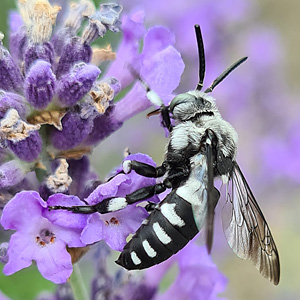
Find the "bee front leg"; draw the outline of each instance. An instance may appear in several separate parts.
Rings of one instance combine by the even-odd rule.
[[[129,173],[132,169],[133,170],[138,174],[142,176],[147,177],[156,178],[161,177],[166,173],[167,169],[167,164],[165,163],[158,167],[155,167],[151,165],[134,160],[125,160],[123,163],[123,170],[125,174]]]

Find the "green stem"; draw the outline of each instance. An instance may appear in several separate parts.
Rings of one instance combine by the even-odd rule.
[[[75,300],[85,300],[89,299],[89,297],[83,281],[83,278],[79,267],[77,263],[73,265],[73,271],[69,279],[69,282],[72,289],[73,295]]]

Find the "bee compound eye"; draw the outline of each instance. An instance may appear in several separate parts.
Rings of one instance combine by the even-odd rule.
[[[182,93],[184,94],[179,94],[173,98],[173,99],[170,104],[169,108],[172,113],[174,109],[177,105],[184,103],[192,102],[196,100],[196,97],[192,95],[189,93]]]

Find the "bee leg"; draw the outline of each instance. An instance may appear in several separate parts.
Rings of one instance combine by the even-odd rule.
[[[151,212],[154,210],[157,205],[156,203],[148,201],[148,203],[145,207],[146,211],[150,213]]]
[[[157,194],[161,193],[165,191],[167,187],[164,183],[160,183],[152,186],[147,186],[139,189],[123,197],[108,198],[103,200],[99,203],[95,205],[94,204],[94,209],[98,212],[103,214],[112,212],[120,210],[124,208],[128,205],[150,198],[156,194]]]
[[[164,163],[160,166],[158,167],[154,167],[151,165],[137,161],[133,160],[125,160],[123,163],[123,170],[125,174],[129,173],[132,169],[133,170],[138,174],[142,176],[147,177],[157,178],[162,176],[166,173],[167,169],[166,163]]]
[[[124,197],[113,197],[104,199],[100,202],[94,205],[78,206],[64,207],[66,206],[57,206],[49,207],[49,210],[61,210],[59,209],[70,211],[74,213],[86,214],[90,214],[96,212],[103,214],[112,212],[120,210],[126,207],[127,205],[136,203],[136,202],[144,200],[150,198],[156,194],[162,193],[166,190],[168,186],[167,187],[164,183],[161,183],[151,186],[144,187],[137,190],[132,193],[127,195]]]

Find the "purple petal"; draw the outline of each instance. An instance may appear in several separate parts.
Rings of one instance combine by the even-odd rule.
[[[8,140],[7,141],[8,146],[16,156],[22,160],[26,161],[27,162],[31,162],[37,159],[42,149],[42,141],[38,131],[32,131],[30,135],[25,139],[17,142],[15,142]]]
[[[176,89],[180,82],[181,75],[184,69],[184,64],[181,57],[180,53],[172,46],[168,46],[168,47],[150,57],[145,56],[141,68],[140,73],[142,77],[156,93],[162,97],[171,93]]]
[[[200,247],[191,242],[175,256],[179,263],[179,273],[177,279],[165,293],[157,299],[181,299],[185,298],[192,299],[208,299],[212,300],[217,299],[217,295],[225,290],[227,284],[227,280],[224,275],[220,273],[216,266],[212,261],[211,257],[209,256],[205,247]]]
[[[175,42],[175,37],[173,33],[168,29],[164,27],[157,26],[155,27],[150,28],[145,37],[144,42],[143,55],[147,56],[145,57],[150,57],[158,52],[162,51],[163,50],[169,46],[174,46]]]
[[[122,20],[123,39],[121,43],[117,52],[117,59],[111,64],[106,76],[110,77],[114,77],[118,79],[121,84],[122,88],[124,88],[130,84],[134,79],[132,75],[128,66],[132,66],[138,56],[139,42],[143,36],[145,31],[143,23],[144,19],[144,12],[139,11],[129,16],[124,16]]]
[[[47,207],[47,203],[41,198],[37,192],[33,191],[24,191],[15,195],[7,204],[4,208],[1,219],[1,223],[4,229],[22,230],[26,230],[26,225],[30,225],[35,219],[39,219],[41,215],[42,209],[43,207]],[[29,219],[32,222],[28,222]]]
[[[124,190],[127,185],[128,188],[131,183],[131,180],[127,175],[123,174],[119,174],[116,176],[108,182],[100,185],[96,188],[86,200],[90,205],[96,204],[102,201],[103,199],[112,197],[117,196],[118,192],[120,190]],[[118,195],[119,196],[125,196],[123,195]]]
[[[92,244],[97,241],[99,241],[103,239],[103,229],[104,225],[102,220],[101,219],[100,214],[96,213],[90,215],[88,219],[86,227],[83,230],[81,234],[81,239],[83,243],[88,244],[86,245]]]
[[[126,243],[126,238],[130,233],[134,233],[141,225],[142,221],[149,215],[144,208],[140,207],[131,206],[127,206],[127,207],[119,211],[102,215],[97,213],[93,214],[88,220],[87,225],[82,232],[81,239],[85,244],[91,244],[100,240],[104,239],[111,248],[115,250],[122,251],[122,250]],[[127,216],[131,216],[130,218]]]
[[[105,225],[103,225],[103,238],[106,242],[113,250],[122,251],[127,242],[125,241],[129,234],[135,233],[141,225],[144,219],[148,218],[148,214],[144,208],[140,207],[131,206],[127,206],[127,207],[119,211],[112,213],[101,215],[101,219],[102,219]],[[114,224],[117,220],[118,224]],[[114,222],[111,221],[113,217]]]
[[[66,250],[65,243],[57,239],[53,244],[42,247],[36,243],[32,243],[31,237],[18,232],[11,237],[11,239],[8,251],[9,259],[3,270],[6,275],[10,275],[18,271],[31,265],[32,261],[33,260],[37,262],[38,269],[45,278],[52,281],[57,284],[66,282],[72,272],[72,266],[70,254]]]
[[[66,227],[71,223],[70,221],[69,224],[65,227],[58,226],[54,226],[53,229],[59,240],[63,241],[66,246],[71,247],[84,247],[87,245],[81,241],[81,233],[83,229],[87,222],[85,220],[84,224],[79,223],[81,224],[79,229],[72,229]],[[85,218],[81,218],[86,220],[89,216],[85,216]],[[71,225],[74,226],[74,220]]]
[[[5,295],[4,294],[1,290],[0,293],[0,299],[3,300],[13,300]]]
[[[142,176],[138,175],[135,171],[131,171],[130,173],[126,174],[121,173],[116,175],[112,179],[105,183],[98,186],[94,191],[86,200],[90,204],[96,204],[102,201],[103,199],[113,197],[123,197],[135,191],[140,188],[147,186],[155,185],[156,181],[154,178],[149,178]],[[131,160],[135,160],[146,163],[151,165],[156,166],[156,165],[150,156],[143,154],[139,153],[137,154],[129,155],[126,159]],[[157,202],[159,201],[157,196],[147,199],[150,201]],[[118,170],[121,171],[120,167]]]
[[[2,272],[6,275],[10,275],[24,268],[25,268],[29,267],[32,263],[32,241],[27,237],[29,236],[22,234],[24,233],[15,232],[11,237],[8,250],[9,261],[8,262],[4,267]]]
[[[50,211],[46,210],[43,212],[43,216],[47,218],[51,223],[64,228],[75,229],[82,230],[86,224],[88,216],[83,214],[75,214],[71,212],[63,210],[54,210]],[[79,198],[75,196],[71,196],[58,193],[58,194],[51,195],[47,201],[48,206],[70,206],[85,205]]]
[[[8,16],[9,20],[8,20],[10,32],[15,32],[19,30],[24,23],[23,22],[21,15],[16,11],[11,10],[10,12],[9,10],[9,14]]]
[[[51,101],[53,97],[54,93],[55,85],[55,76],[52,71],[50,63],[46,62],[47,61],[38,60],[30,69],[25,80],[25,91],[26,97],[29,103],[38,109],[45,109]]]
[[[70,73],[63,76],[60,80],[58,84],[57,91],[58,96],[61,103],[66,106],[72,106],[84,96],[88,92],[89,92],[98,76],[101,73],[100,69],[93,65],[79,64],[74,66]]]
[[[54,244],[49,247],[44,247],[41,252],[41,248],[37,251],[33,259],[37,262],[37,266],[39,270],[43,277],[57,284],[60,284],[66,282],[70,276],[73,270],[72,265],[71,258],[70,254],[66,250],[66,246],[64,242],[56,240]]]

